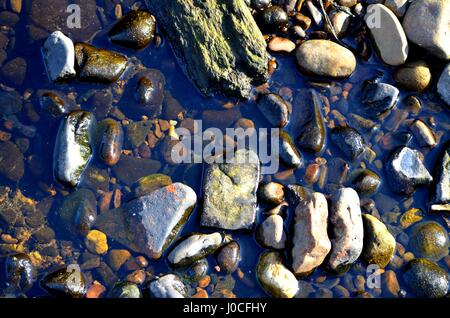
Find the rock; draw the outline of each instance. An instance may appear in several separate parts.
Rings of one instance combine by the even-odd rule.
[[[120,123],[110,118],[108,118],[99,123],[99,131],[101,138],[98,151],[100,159],[108,166],[113,166],[119,162],[121,156],[122,148],[124,141],[124,135],[122,127]]]
[[[445,296],[448,292],[449,284],[448,276],[447,272],[434,263],[426,259],[417,258],[410,261],[403,270],[403,278],[406,283],[414,294],[419,297],[426,298],[440,298]]]
[[[61,121],[56,140],[54,151],[53,168],[55,179],[59,182],[66,186],[73,187],[77,186],[83,173],[89,162],[92,156],[93,150],[93,136],[96,125],[96,120],[93,114],[85,111],[74,111]]]
[[[295,184],[291,184],[286,187],[285,188],[286,199],[289,205],[293,207],[297,207],[297,205],[303,201],[307,200],[308,196],[311,192],[309,189],[299,185]]]
[[[280,37],[274,37],[269,41],[268,46],[269,50],[273,52],[288,53],[290,53],[295,50],[296,46],[296,44],[290,40],[286,38]]]
[[[382,289],[386,297],[398,297],[401,290],[400,287],[397,277],[394,271],[390,270],[387,270],[382,277]]]
[[[169,176],[162,174],[153,174],[140,178],[133,187],[135,196],[140,197],[151,193],[159,189],[169,185],[173,183],[171,178]]]
[[[339,126],[332,129],[331,134],[331,140],[349,159],[353,160],[357,158],[364,152],[365,148],[365,144],[363,139],[361,135],[354,129],[348,126]]]
[[[350,25],[351,19],[351,17],[347,12],[343,11],[335,10],[337,11],[333,11],[329,14],[330,20],[333,26],[337,36],[340,37],[344,35],[347,31]],[[332,34],[332,32],[329,27],[330,26],[326,25],[326,28],[328,32]]]
[[[377,192],[381,184],[381,179],[379,175],[372,171],[367,169],[362,170],[357,172],[351,182],[352,188],[356,190],[360,196],[371,196]]]
[[[258,202],[267,203],[265,204],[273,205],[277,205],[282,203],[284,199],[284,186],[278,183],[274,182],[269,182],[260,185],[257,192],[258,196]]]
[[[364,234],[364,247],[361,256],[364,261],[368,264],[375,264],[384,269],[390,262],[394,254],[396,247],[396,243],[395,239],[384,224],[372,215],[367,214],[363,214]]]
[[[124,183],[129,186],[133,185],[136,182],[141,178],[150,174],[156,173],[161,167],[161,163],[159,161],[148,159],[139,158],[128,156],[122,156],[120,160],[112,169],[114,173],[120,181]]]
[[[258,13],[256,20],[261,29],[266,32],[274,32],[279,31],[288,26],[288,16],[286,12],[282,7],[276,5],[272,5],[272,6],[264,8],[261,12]]]
[[[432,193],[432,202],[436,205],[441,205],[445,204],[450,203],[450,144],[446,144],[444,149],[440,155],[439,160],[436,165],[435,180],[435,185]]]
[[[54,238],[55,240],[55,233],[52,228],[45,226],[47,227],[43,227],[38,230],[33,234],[33,238],[37,240],[36,241],[42,244],[46,244],[50,243]]]
[[[165,92],[164,90],[166,81],[164,75],[160,71],[153,69],[149,69],[138,73],[135,77],[137,80],[136,89],[134,96],[140,106],[133,108],[137,109],[140,114],[144,114],[150,118],[157,117],[161,115],[162,111],[162,104],[165,96]]]
[[[49,114],[54,118],[60,118],[68,114],[73,111],[77,110],[77,106],[74,102],[70,100],[63,94],[57,91],[49,91],[46,90],[42,91],[38,91],[39,99],[39,104],[42,110],[46,111]]]
[[[386,64],[395,66],[404,64],[408,56],[409,48],[407,38],[399,21],[392,11],[382,4],[374,4],[368,6],[364,19],[370,31],[380,57]]]
[[[280,141],[278,153],[276,155],[280,160],[283,165],[289,168],[297,169],[303,166],[303,158],[297,149],[290,135],[286,131],[282,130],[279,134],[280,138]]]
[[[421,146],[433,148],[437,145],[437,142],[436,137],[432,129],[421,120],[420,121],[419,119],[414,121],[410,128],[416,138],[419,142]]]
[[[289,120],[289,109],[286,102],[284,101],[282,97],[277,94],[271,93],[267,94],[264,94],[259,97],[257,105],[258,105],[258,108],[267,120],[273,127],[282,128],[288,124]]]
[[[267,7],[271,4],[271,0],[250,0],[251,6],[253,8],[257,10],[261,10]]]
[[[193,264],[199,260],[204,258],[213,253],[219,248],[222,243],[222,235],[218,232],[210,234],[196,234],[192,235],[178,243],[174,249],[169,253],[167,257],[169,264],[173,267],[184,267]]]
[[[296,275],[304,276],[310,274],[316,268],[322,264],[331,249],[331,243],[327,233],[328,215],[328,206],[327,201],[324,195],[320,193],[312,193],[306,200],[299,203],[295,211],[295,222],[292,254],[293,262],[292,267]]]
[[[185,71],[202,92],[208,95],[217,93],[246,98],[250,96],[251,85],[260,85],[268,79],[268,64],[269,58],[266,48],[266,44],[260,30],[254,20],[250,10],[244,1],[233,1],[224,3],[216,0],[206,0],[200,5],[189,0],[153,1],[146,0],[147,6],[156,17],[159,25],[164,29],[174,50],[175,54],[183,64]],[[249,54],[241,54],[237,52],[249,52]],[[174,15],[178,19],[173,19]],[[198,41],[199,37],[203,41]]]
[[[85,43],[75,43],[75,60],[78,77],[81,81],[105,83],[113,83],[117,81],[125,70],[128,63],[127,57],[118,53],[104,49],[100,49]]]
[[[131,11],[115,24],[109,32],[108,35],[112,43],[133,49],[144,49],[151,41],[153,39],[156,27],[156,23],[155,19],[150,12],[142,10],[134,10]]]
[[[15,91],[8,92],[6,91],[0,90],[0,114],[5,115],[10,115],[18,113],[22,110],[23,104],[20,94]]]
[[[87,291],[87,282],[84,275],[80,270],[79,265],[69,265],[46,275],[41,281],[40,284],[42,288],[52,295],[58,297],[83,298]]]
[[[298,138],[297,142],[299,146],[309,152],[316,153],[320,153],[323,149],[325,145],[326,135],[326,129],[323,116],[321,111],[322,103],[319,96],[315,90],[311,90],[311,94],[313,106],[308,118],[302,127],[301,132]]]
[[[87,249],[92,253],[102,255],[102,254],[106,254],[108,250],[107,238],[105,234],[104,233],[97,230],[90,230],[85,239],[85,244]]]
[[[450,2],[443,0],[432,0],[428,1],[413,1],[409,7],[404,17],[403,26],[405,32],[408,40],[422,47],[438,58],[445,60],[450,59],[450,33],[448,27],[450,20]]]
[[[415,225],[412,229],[409,243],[409,247],[416,257],[429,259],[429,260],[437,262],[439,261],[448,255],[450,245],[449,240],[449,236],[446,230],[437,222],[430,221],[428,222],[422,222]]]
[[[108,296],[110,298],[126,298],[133,299],[142,298],[141,293],[139,288],[136,284],[128,282],[121,282],[116,284],[115,284]]]
[[[407,210],[400,218],[399,222],[402,229],[405,229],[409,227],[415,223],[420,222],[423,218],[423,213],[421,209],[414,208],[410,208],[412,209]]]
[[[240,246],[237,241],[232,241],[222,247],[217,253],[216,258],[218,264],[221,270],[228,274],[235,272],[237,270],[240,259]]]
[[[428,185],[434,180],[422,162],[420,152],[407,147],[401,147],[392,154],[386,166],[386,170],[389,182],[393,191],[400,193],[410,194],[410,193],[414,192],[417,187]]]
[[[59,31],[56,31],[49,35],[43,46],[42,52],[47,73],[51,81],[58,82],[68,80],[73,78],[76,76],[75,65],[75,49],[72,40]]]
[[[24,174],[24,159],[23,155],[15,144],[9,141],[4,142],[0,142],[0,174],[4,177],[13,182],[17,182],[21,180]]]
[[[352,74],[356,68],[356,59],[352,52],[340,45],[328,40],[307,40],[296,49],[296,61],[301,71],[307,75],[314,76],[319,76],[337,78],[346,78]]]
[[[144,121],[132,122],[126,126],[126,135],[125,146],[133,149],[137,148],[143,144],[151,130],[152,124],[149,120],[142,120]]]
[[[265,219],[259,227],[256,234],[256,239],[263,247],[267,248],[280,249],[284,249],[286,240],[286,234],[284,230],[284,225],[282,216],[277,215],[272,215]]]
[[[402,67],[396,70],[393,75],[394,79],[398,84],[401,87],[407,90],[420,92],[425,90],[429,87],[431,80],[431,72],[427,63],[423,61],[419,61],[415,62],[409,63]]]
[[[260,166],[258,156],[252,151],[240,149],[236,151],[234,163],[211,164],[206,167],[204,187],[204,207],[200,222],[201,226],[231,230],[250,229],[254,226],[256,215],[256,207],[257,199],[256,195],[260,176]]]
[[[127,250],[121,249],[119,250],[110,250],[108,254],[108,264],[114,271],[118,271],[131,257],[131,253]]]
[[[297,293],[299,289],[297,280],[291,271],[283,265],[281,255],[277,252],[265,252],[260,256],[256,270],[258,279],[265,291],[274,297],[279,298],[293,298]]]
[[[105,233],[109,238],[117,241],[128,248],[138,253],[142,253],[154,259],[159,259],[170,244],[175,238],[188,218],[196,203],[197,197],[194,191],[189,187],[180,183],[175,183],[155,191],[147,195],[131,201],[122,207],[102,214],[97,219],[96,228]]]
[[[450,106],[450,90],[447,88],[450,87],[450,64],[448,64],[442,73],[440,77],[437,85],[437,89],[439,94],[444,102],[449,106]]]
[[[403,17],[409,5],[410,0],[385,0],[384,5],[388,8],[399,18]]]
[[[399,96],[399,90],[395,87],[386,83],[368,82],[365,86],[363,90],[363,94],[362,101],[365,111],[370,118],[378,118],[387,114],[392,110],[396,104]]]
[[[148,283],[148,290],[150,297],[155,298],[186,298],[187,294],[186,288],[185,286],[179,277],[173,274],[168,274]]]
[[[5,262],[5,267],[4,271],[5,275],[5,279],[4,283],[9,287],[22,292],[26,292],[31,289],[34,284],[36,280],[37,274],[35,267],[32,262],[29,256],[25,254],[13,254],[7,256]]]
[[[26,78],[27,72],[27,64],[26,60],[20,57],[16,57],[2,66],[1,73],[2,77],[6,79],[6,81],[17,87],[22,86]]]
[[[356,191],[351,188],[343,188],[334,193],[331,198],[330,219],[333,234],[331,240],[332,244],[332,248],[329,260],[329,268],[337,272],[341,272],[345,271],[357,260],[361,253],[363,248],[363,223],[361,213],[359,197]]]

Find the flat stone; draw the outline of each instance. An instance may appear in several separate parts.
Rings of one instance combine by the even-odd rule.
[[[187,293],[185,286],[179,277],[173,274],[168,274],[148,283],[148,289],[151,297],[156,298],[185,298]]]
[[[403,22],[403,27],[408,40],[422,47],[435,56],[441,59],[447,60],[450,59],[450,34],[449,30],[450,18],[450,2],[445,0],[430,0],[426,1],[413,1],[406,12]]]
[[[437,89],[439,94],[444,102],[449,106],[450,106],[450,65],[449,63],[443,71],[440,77],[437,85]]]
[[[379,55],[385,64],[396,66],[404,64],[408,56],[409,48],[407,39],[399,20],[391,10],[382,4],[374,4],[367,7],[367,12],[364,18],[374,40]]]
[[[204,207],[200,222],[201,226],[218,228],[229,230],[252,229],[256,218],[257,189],[259,181],[260,171],[259,157],[252,151],[241,149],[236,152],[234,163],[211,164],[206,167],[204,191]]]
[[[76,76],[75,65],[75,49],[72,40],[59,31],[55,31],[48,37],[43,46],[42,51],[47,73],[51,81],[57,82],[73,78]]]
[[[159,259],[167,248],[175,238],[190,215],[197,201],[197,197],[194,191],[189,187],[180,183],[174,183],[130,202],[121,208],[109,211],[102,214],[98,217],[95,226],[109,237],[117,241],[132,250],[138,253],[142,253],[154,259]]]
[[[295,211],[295,220],[293,244],[292,254],[293,262],[292,266],[295,274],[303,276],[309,274],[316,268],[322,264],[331,249],[331,242],[328,236],[327,230],[328,218],[328,206],[327,201],[324,195],[320,193],[314,193],[309,195],[307,200],[299,203]]]

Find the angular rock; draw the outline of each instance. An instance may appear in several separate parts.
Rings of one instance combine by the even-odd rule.
[[[183,66],[186,72],[203,93],[210,95],[217,92],[239,97],[249,98],[252,84],[257,85],[264,83],[268,78],[268,64],[269,58],[263,36],[255,22],[247,5],[243,1],[193,0],[182,0],[154,1],[146,0],[147,6],[156,17],[159,24],[167,34],[177,57],[183,62]],[[197,41],[200,37],[203,41]]]
[[[357,260],[361,253],[363,248],[363,223],[361,213],[359,196],[356,191],[351,188],[344,188],[339,190],[332,195],[330,212],[330,221],[332,225],[333,232],[331,240],[332,244],[332,248],[329,260],[329,268],[334,271],[339,272],[345,271]]]
[[[450,16],[450,2],[443,0],[429,0],[427,1],[413,1],[406,12],[403,22],[403,26],[408,40],[424,48],[438,58],[446,60],[450,59],[450,34],[449,30]]]
[[[55,31],[48,37],[43,46],[42,51],[47,73],[51,81],[58,82],[74,78],[76,76],[75,65],[75,49],[72,40],[59,31]]]
[[[174,267],[184,267],[190,265],[203,258],[215,252],[219,248],[222,243],[222,235],[218,232],[210,234],[194,234],[183,240],[168,254],[167,258],[170,265]]]
[[[252,151],[241,149],[235,153],[234,163],[211,164],[206,167],[204,187],[204,207],[200,222],[201,226],[218,228],[228,230],[251,229],[254,225],[256,214],[257,191],[260,174],[260,166],[258,156]]]
[[[322,103],[316,91],[311,90],[311,94],[313,106],[308,116],[309,116],[307,120],[301,128],[301,132],[297,140],[299,146],[307,151],[314,153],[320,153],[323,149],[325,145],[326,135],[326,129],[323,116],[321,111]]]
[[[435,263],[426,259],[416,258],[409,262],[403,269],[403,278],[406,283],[414,294],[419,297],[426,298],[439,298],[443,297],[447,294],[449,286],[449,281],[447,272],[441,268]]]
[[[74,111],[61,121],[56,140],[54,151],[53,168],[55,179],[59,182],[66,186],[75,187],[79,182],[82,174],[91,159],[93,151],[93,136],[96,125],[96,120],[92,113],[84,111]]]
[[[167,248],[176,237],[192,211],[197,201],[197,197],[194,191],[189,187],[180,183],[175,183],[155,191],[147,195],[131,201],[121,208],[101,214],[97,219],[96,228],[107,234],[108,237],[117,241],[132,250],[138,253],[142,253],[154,259],[159,259]]]
[[[363,139],[361,135],[354,129],[348,126],[339,126],[332,129],[331,135],[331,139],[336,146],[350,159],[353,160],[357,158],[364,152],[365,148],[365,144]]]
[[[450,84],[450,64],[448,64],[443,71],[440,77],[437,85],[437,89],[439,94],[444,102],[449,106],[450,106],[450,88],[449,90]]]
[[[438,223],[433,221],[417,223],[412,229],[410,237],[409,247],[416,257],[425,258],[437,262],[448,255],[450,245],[448,232]]]
[[[304,276],[309,274],[316,268],[322,264],[331,249],[331,242],[328,236],[327,230],[328,218],[328,206],[327,201],[324,195],[320,193],[314,193],[308,196],[307,200],[299,203],[295,211],[295,222],[292,254],[293,262],[292,267],[296,275]]]
[[[328,40],[309,40],[302,43],[296,51],[296,61],[301,71],[307,75],[337,78],[345,78],[351,75],[356,68],[356,59],[351,51],[340,45]]]
[[[289,120],[289,109],[286,103],[282,97],[277,94],[269,93],[270,94],[265,94],[259,97],[258,103],[258,107],[261,112],[270,124],[274,127],[283,128],[288,124]]]
[[[186,287],[185,286],[179,277],[173,274],[168,274],[148,283],[148,290],[151,298],[185,298],[187,295]]]
[[[256,239],[263,247],[277,249],[284,249],[286,240],[286,234],[284,230],[284,226],[283,219],[280,215],[272,215],[265,219],[259,227],[256,234]]]
[[[389,65],[395,66],[404,64],[408,56],[409,48],[407,39],[399,20],[389,8],[381,4],[374,4],[367,7],[367,12],[364,18],[373,38],[379,55],[383,62]]]
[[[368,82],[365,86],[363,90],[363,95],[362,102],[366,112],[368,116],[375,119],[389,113],[392,108],[396,105],[399,94],[399,90],[395,87],[386,83]]]
[[[80,270],[79,266],[75,265],[69,265],[46,275],[41,281],[40,284],[42,288],[52,295],[57,297],[74,298],[83,298],[87,291],[87,283],[86,279],[84,275]]]
[[[415,191],[416,188],[420,186],[424,186],[429,184],[434,180],[422,162],[420,152],[407,147],[401,147],[392,154],[386,166],[386,170],[389,182],[393,191],[400,193],[410,194]]]
[[[4,142],[0,142],[0,174],[9,180],[15,182],[17,182],[21,180],[24,174],[24,159],[23,155],[17,146],[13,143],[9,141]]]

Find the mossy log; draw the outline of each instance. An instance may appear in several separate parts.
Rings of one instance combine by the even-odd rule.
[[[255,22],[249,9],[243,0],[146,0],[148,8],[156,17],[159,24],[170,41],[174,51],[185,71],[204,94],[209,95],[217,93],[245,98],[249,97],[252,85],[259,85],[268,80],[268,65],[269,57],[263,36]]]

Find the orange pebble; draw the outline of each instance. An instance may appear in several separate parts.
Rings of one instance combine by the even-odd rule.
[[[94,281],[94,282],[90,287],[87,293],[86,294],[86,298],[100,298],[100,297],[106,290],[106,288],[98,282],[96,281]]]
[[[193,298],[209,298],[208,294],[205,290],[201,288],[197,288],[197,292],[196,294],[191,297]]]
[[[198,286],[202,288],[205,288],[210,284],[211,280],[210,275],[209,277],[208,275],[204,277],[198,282]]]

